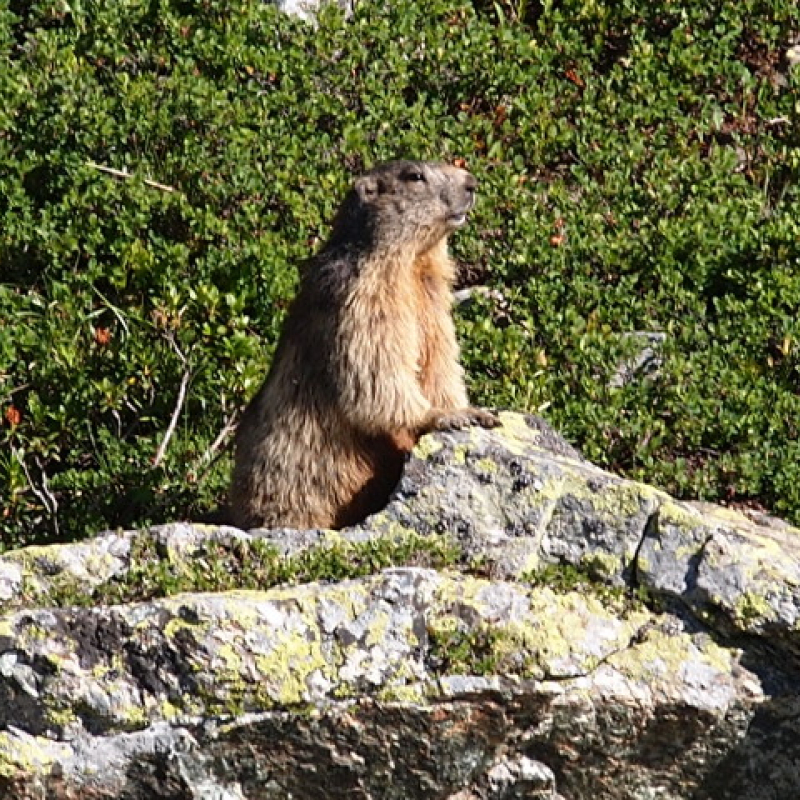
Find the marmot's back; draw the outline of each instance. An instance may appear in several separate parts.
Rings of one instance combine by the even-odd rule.
[[[471,424],[495,425],[494,416],[468,406],[450,310],[454,271],[445,246],[448,234],[463,224],[473,204],[476,181],[467,171],[447,165],[401,160],[382,165],[359,177],[339,208],[328,243],[302,270],[300,288],[290,308],[267,380],[248,407],[237,432],[231,503],[234,524],[240,527],[339,527],[356,522],[383,506],[401,474],[405,457],[421,433]]]

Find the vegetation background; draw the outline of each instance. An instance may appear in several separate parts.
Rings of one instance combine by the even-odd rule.
[[[223,501],[230,465],[225,436],[264,375],[301,262],[324,238],[332,213],[353,175],[377,161],[398,156],[465,160],[480,180],[480,202],[471,224],[453,240],[465,284],[496,289],[458,308],[458,322],[472,394],[478,403],[542,412],[596,463],[686,496],[765,507],[800,524],[800,67],[793,67],[790,49],[800,43],[800,13],[795,0],[603,0],[362,2],[350,21],[329,9],[315,27],[280,14],[259,0],[0,0],[0,547],[76,538],[103,529],[198,515]],[[665,333],[660,371],[622,385],[611,378],[637,347],[636,331]]]

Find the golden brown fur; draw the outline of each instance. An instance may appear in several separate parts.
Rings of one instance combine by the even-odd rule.
[[[299,291],[290,309],[268,378],[248,407],[237,432],[231,503],[234,524],[240,527],[340,527],[354,523],[383,506],[400,477],[406,455],[423,432],[475,424],[493,426],[497,420],[488,412],[469,407],[451,314],[454,268],[447,251],[447,234],[463,224],[474,200],[475,180],[467,171],[443,164],[401,161],[379,166],[358,179],[337,214],[329,241],[303,270]]]

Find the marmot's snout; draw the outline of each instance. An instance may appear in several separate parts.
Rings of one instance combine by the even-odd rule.
[[[451,178],[447,185],[445,201],[451,211],[448,217],[448,224],[458,228],[466,222],[467,214],[475,206],[475,197],[477,186],[477,180],[471,173],[459,169]]]

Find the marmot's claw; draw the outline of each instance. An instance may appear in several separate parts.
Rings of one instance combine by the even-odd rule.
[[[464,412],[456,411],[441,415],[436,420],[434,424],[434,429],[440,431],[444,431],[461,430],[469,426],[470,420]]]
[[[502,424],[500,419],[495,414],[484,409],[476,409],[472,409],[474,416],[472,424],[490,429],[498,427]]]

